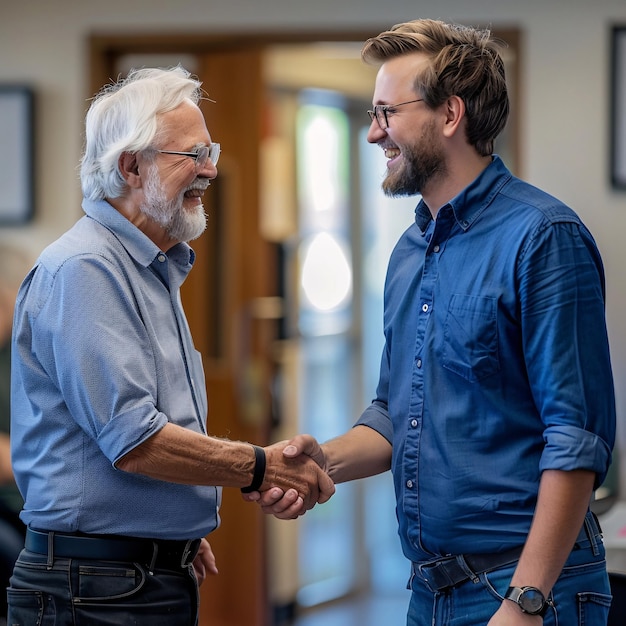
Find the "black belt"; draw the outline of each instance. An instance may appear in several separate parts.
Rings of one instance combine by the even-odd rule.
[[[26,532],[25,548],[30,551],[47,556],[50,563],[56,558],[68,558],[135,562],[147,565],[151,571],[156,567],[170,569],[183,569],[190,565],[195,557],[200,545],[200,539],[184,541],[139,538],[114,535],[108,536],[60,533],[49,531],[39,531],[28,528]]]
[[[431,591],[441,591],[464,582],[479,574],[491,571],[512,563],[519,559],[524,546],[521,546],[501,553],[451,556],[423,563],[413,563],[413,572],[422,578]]]
[[[489,554],[480,554],[452,555],[420,563],[412,563],[412,572],[421,578],[432,592],[442,591],[460,584],[476,577],[480,574],[491,571],[518,561],[524,546],[520,546],[504,552]],[[586,519],[577,539],[574,549],[579,549],[590,544],[593,538],[601,538],[601,530],[596,516],[592,513],[587,515]]]

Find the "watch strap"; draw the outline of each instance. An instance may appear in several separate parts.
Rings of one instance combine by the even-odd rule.
[[[543,593],[538,588],[530,586],[524,586],[520,587],[514,586],[510,586],[507,590],[504,596],[505,599],[515,602],[519,607],[522,612],[532,615],[538,615],[542,617],[545,615],[548,607],[548,602]],[[530,610],[524,607],[524,601],[521,596],[525,593],[530,591],[534,592],[539,595],[542,600],[542,604],[540,608],[536,610]]]
[[[258,490],[263,483],[266,469],[266,456],[265,451],[262,447],[251,444],[254,450],[255,456],[255,465],[251,484],[247,487],[241,488],[241,493],[249,493]]]

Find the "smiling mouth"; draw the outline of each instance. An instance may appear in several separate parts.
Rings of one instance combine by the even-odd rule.
[[[206,188],[202,187],[204,188],[195,188],[187,190],[183,195],[187,198],[201,198],[206,190]]]
[[[384,150],[385,157],[391,160],[397,157],[401,154],[400,150],[396,148],[386,148],[382,149]]]

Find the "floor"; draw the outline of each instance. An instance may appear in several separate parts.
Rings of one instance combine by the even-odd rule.
[[[321,607],[305,613],[295,619],[292,626],[382,626],[404,626],[406,622],[406,615],[408,603],[408,594],[396,597],[378,597],[344,600]]]

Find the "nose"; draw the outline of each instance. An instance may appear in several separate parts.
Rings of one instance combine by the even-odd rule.
[[[387,135],[386,131],[381,128],[375,117],[371,122],[367,135],[367,141],[373,144],[377,143]]]
[[[218,173],[217,167],[209,158],[205,165],[201,168],[197,169],[197,174],[199,177],[208,178],[211,180],[216,178]]]

